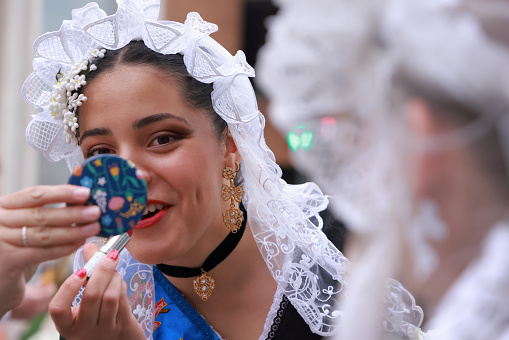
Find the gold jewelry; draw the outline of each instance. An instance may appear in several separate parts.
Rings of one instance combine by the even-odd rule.
[[[201,268],[201,270],[202,274],[198,277],[197,277],[193,280],[193,284],[195,292],[200,296],[203,301],[205,301],[209,298],[212,293],[212,291],[215,287],[215,282],[213,278],[210,276],[206,274],[208,273]]]
[[[223,241],[209,255],[201,267],[195,268],[182,267],[163,264],[157,264],[156,267],[167,276],[184,278],[195,277],[193,281],[193,288],[197,295],[205,302],[210,297],[215,286],[215,281],[208,273],[229,256],[239,243],[242,237],[246,227],[246,220],[245,218],[237,233],[229,233]],[[241,211],[245,212],[244,208],[240,204]]]
[[[222,187],[222,197],[224,201],[231,200],[230,208],[223,212],[223,221],[225,225],[232,233],[236,233],[239,229],[244,219],[243,212],[239,209],[235,207],[235,202],[241,202],[244,195],[244,188],[240,185],[235,188],[234,181],[236,174],[240,167],[239,163],[237,161],[237,169],[236,171],[226,165],[225,169],[223,171],[223,178],[230,181],[230,186],[223,184]]]

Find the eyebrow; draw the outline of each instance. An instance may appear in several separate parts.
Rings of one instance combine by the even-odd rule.
[[[132,125],[134,129],[141,129],[151,124],[167,119],[175,119],[183,122],[189,125],[187,121],[183,118],[169,113],[157,113],[159,114],[154,114],[143,118],[134,122]],[[107,128],[93,128],[95,129],[88,130],[83,133],[80,138],[80,144],[86,137],[97,136],[111,136],[112,134],[111,130]]]
[[[112,133],[110,129],[104,128],[96,128],[94,129],[88,130],[83,133],[80,138],[80,144],[85,138],[89,137],[94,136],[108,136],[112,135]]]
[[[170,113],[160,113],[156,114],[150,115],[134,122],[132,125],[134,129],[141,129],[151,124],[153,124],[166,119],[175,119],[185,123],[185,124],[189,125],[187,121],[183,118],[179,116],[174,115]]]

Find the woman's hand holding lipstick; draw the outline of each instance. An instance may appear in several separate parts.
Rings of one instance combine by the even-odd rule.
[[[145,333],[131,312],[127,295],[127,286],[115,269],[118,263],[118,251],[114,249],[99,264],[88,280],[86,270],[81,269],[66,280],[61,287],[50,304],[50,314],[60,334],[68,340],[83,339],[88,339],[92,338],[96,340],[103,339],[146,339]],[[85,259],[88,261],[98,249],[94,244],[87,244],[84,249]],[[72,302],[82,286],[85,286],[80,306],[71,307]]]
[[[147,203],[147,188],[141,172],[136,169],[132,163],[115,155],[105,154],[90,158],[75,168],[69,180],[70,184],[82,185],[86,183],[90,185],[93,194],[85,204],[97,205],[101,207],[102,215],[100,219],[101,229],[99,236],[110,237],[108,241],[100,250],[93,244],[85,245],[83,253],[87,264],[64,282],[50,304],[50,313],[57,328],[61,335],[68,340],[81,339],[146,339],[145,333],[131,312],[127,292],[127,285],[115,270],[118,263],[118,254],[130,240],[128,232],[142,217]],[[80,305],[76,307],[71,307],[73,300],[83,286],[85,286]]]

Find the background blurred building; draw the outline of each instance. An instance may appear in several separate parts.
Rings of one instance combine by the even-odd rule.
[[[21,96],[21,89],[23,82],[32,71],[32,62],[34,55],[32,45],[36,38],[44,32],[58,30],[64,19],[71,19],[71,10],[82,6],[89,2],[84,0],[0,0],[0,23],[1,27],[0,42],[0,188],[0,194],[6,194],[34,184],[58,184],[65,183],[69,174],[64,162],[53,164],[47,162],[43,156],[33,150],[27,143],[25,139],[25,127],[31,119],[30,115],[35,112],[31,105],[25,103]],[[109,15],[116,12],[116,4],[114,0],[95,0]]]

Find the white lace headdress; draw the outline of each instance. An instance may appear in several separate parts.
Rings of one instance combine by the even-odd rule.
[[[227,123],[242,157],[241,170],[246,194],[243,201],[248,213],[249,224],[262,255],[278,285],[313,331],[323,335],[333,333],[340,314],[336,302],[344,284],[346,259],[321,232],[322,221],[318,213],[328,205],[327,199],[315,184],[289,185],[281,179],[281,171],[263,137],[264,117],[258,110],[254,93],[248,77],[254,76],[254,71],[247,63],[241,50],[234,57],[208,35],[217,30],[216,25],[203,21],[197,13],[190,13],[184,24],[170,21],[158,21],[159,0],[119,0],[117,13],[108,17],[94,2],[72,12],[72,21],[65,21],[59,31],[44,34],[35,41],[34,70],[23,86],[23,97],[29,102],[42,109],[33,119],[27,128],[26,134],[28,142],[53,162],[65,159],[70,170],[83,159],[80,147],[67,143],[63,131],[68,123],[55,120],[48,108],[57,84],[56,74],[69,75],[69,79],[75,79],[70,70],[85,61],[89,54],[97,49],[114,50],[122,48],[133,40],[143,40],[147,47],[162,54],[182,54],[188,71],[195,79],[205,83],[213,83],[212,102],[215,110]],[[133,312],[146,331],[147,337],[151,337],[153,325],[153,282],[152,267],[136,262],[125,249],[121,256],[119,271],[127,282],[131,293],[145,291],[142,300],[131,300]],[[69,106],[69,98],[54,98]],[[83,265],[82,258],[78,257],[77,266]],[[72,111],[72,105],[62,110]],[[92,58],[85,68],[94,63]]]

